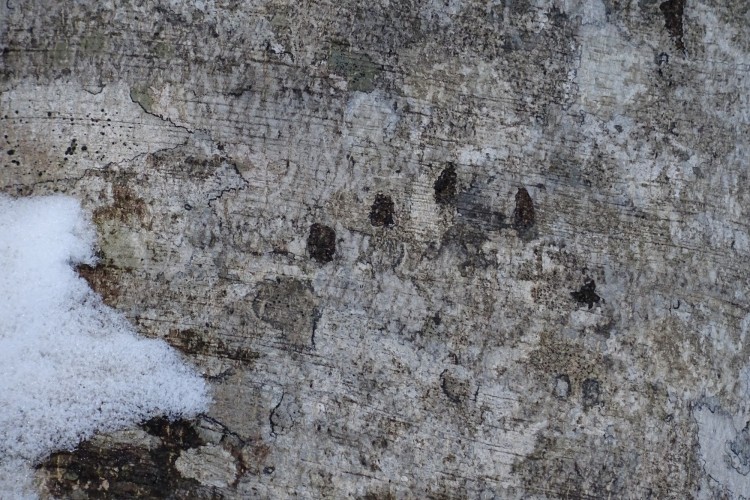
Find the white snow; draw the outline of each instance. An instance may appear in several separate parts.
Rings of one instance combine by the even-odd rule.
[[[95,233],[76,199],[62,196],[13,199],[0,194],[0,498],[34,497],[31,487],[32,465],[55,450],[70,449],[96,432],[125,428],[157,415],[191,417],[206,410],[210,401],[205,381],[163,341],[141,338],[123,316],[103,303],[74,270],[75,264],[94,264]]]

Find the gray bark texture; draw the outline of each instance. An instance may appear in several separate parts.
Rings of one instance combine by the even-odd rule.
[[[211,383],[214,402],[207,415],[193,421],[152,420],[135,429],[96,437],[37,466],[40,494],[69,498],[750,498],[750,196],[748,172],[750,137],[750,9],[746,0],[460,0],[76,1],[6,0],[0,7],[0,190],[15,196],[66,193],[80,199],[98,227],[101,263],[79,273],[146,336],[163,338],[197,365]]]

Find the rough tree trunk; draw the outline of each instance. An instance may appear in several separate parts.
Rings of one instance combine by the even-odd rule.
[[[38,468],[41,490],[64,497],[282,498],[286,497],[543,498],[738,498],[750,495],[750,347],[748,147],[750,143],[750,17],[746,0],[368,1],[6,1],[0,7],[0,144],[0,190],[14,195],[71,194],[93,214],[100,240],[101,264],[79,272],[145,335],[165,339],[200,367],[213,386],[214,403],[208,415],[194,422],[152,420],[139,429],[97,437],[71,453],[56,454]]]

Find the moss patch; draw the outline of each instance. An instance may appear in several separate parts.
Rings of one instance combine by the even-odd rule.
[[[369,92],[375,89],[375,80],[381,71],[378,65],[377,66],[367,54],[354,52],[347,45],[339,43],[333,43],[329,51],[328,60],[329,66],[333,72],[342,76],[348,81],[348,90],[355,91]]]

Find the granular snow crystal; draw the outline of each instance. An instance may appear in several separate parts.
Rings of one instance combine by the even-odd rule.
[[[128,427],[155,416],[192,417],[207,409],[209,402],[207,386],[195,370],[184,363],[178,354],[162,341],[139,337],[123,316],[103,303],[101,299],[75,271],[76,264],[95,264],[94,250],[95,232],[76,199],[63,196],[13,199],[0,194],[0,498],[34,497],[31,488],[32,466],[53,451],[71,449],[94,434]]]

